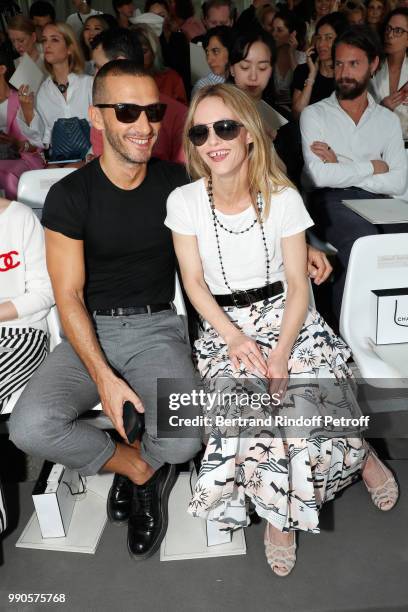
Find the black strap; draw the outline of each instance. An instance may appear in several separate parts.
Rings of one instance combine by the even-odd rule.
[[[241,290],[235,291],[230,294],[214,295],[213,297],[221,307],[233,306],[240,308],[247,307],[254,303],[276,296],[284,292],[284,287],[282,281],[278,281],[260,288],[245,290]]]
[[[149,313],[150,314],[166,310],[174,309],[171,303],[163,303],[161,304],[156,304],[143,306],[129,307],[120,307],[109,309],[98,309],[94,311],[94,314],[102,316],[129,316]]]

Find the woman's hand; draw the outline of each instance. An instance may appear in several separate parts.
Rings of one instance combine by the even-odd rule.
[[[335,153],[327,143],[318,141],[312,143],[310,148],[313,153],[321,159],[325,163],[338,163],[337,157]]]
[[[256,342],[238,329],[231,337],[225,338],[228,348],[228,354],[235,368],[238,370],[240,369],[240,362],[244,364],[246,368],[252,372],[259,371],[262,375],[266,375],[267,371],[267,364]]]
[[[290,35],[289,38],[288,43],[290,47],[294,50],[296,50],[298,47],[297,33],[295,29]]]
[[[312,57],[316,52],[315,53],[315,48],[316,47],[312,46],[308,48],[306,52],[307,64],[309,71],[308,79],[316,80],[314,79],[316,78],[319,68],[319,58],[316,59],[316,61],[313,61]]]
[[[289,375],[288,374],[288,356],[278,351],[280,350],[274,349],[269,355],[267,362],[267,370],[266,377],[270,380],[269,387],[269,392],[271,396],[276,395],[282,400],[285,394],[288,384]]]
[[[392,111],[396,108],[402,104],[406,103],[408,100],[408,95],[404,88],[396,92],[385,97],[381,102],[381,104]]]
[[[34,93],[29,91],[29,85],[23,85],[18,89],[18,94],[20,105],[25,121],[28,126],[30,125],[34,116]]]

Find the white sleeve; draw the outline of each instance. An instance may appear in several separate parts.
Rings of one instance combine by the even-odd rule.
[[[281,236],[283,238],[291,236],[306,230],[314,224],[306,209],[300,194],[294,188],[287,188],[282,196],[285,199],[282,199]],[[272,198],[272,208],[273,206],[273,196]]]
[[[165,225],[175,232],[186,235],[196,235],[197,231],[194,225],[190,208],[183,195],[182,189],[176,188],[169,196],[167,200],[167,215],[165,221]]]
[[[30,143],[32,145],[36,147],[43,148],[44,136],[45,127],[43,121],[36,110],[34,110],[34,117],[29,127],[26,123],[21,109],[20,107],[17,114],[17,123],[20,130],[22,134]]]
[[[382,160],[388,164],[389,171],[385,173],[373,175],[367,179],[359,186],[374,193],[390,195],[399,195],[405,192],[407,180],[407,155],[405,150],[400,121],[398,117],[390,111],[389,122],[383,132],[385,144],[382,154]]]
[[[374,169],[370,161],[364,162],[351,162],[325,163],[316,155],[311,150],[311,146],[314,141],[324,141],[325,137],[322,130],[318,115],[318,110],[313,108],[311,105],[303,110],[300,117],[300,125],[302,140],[302,147],[306,173],[309,175],[315,187],[320,188],[328,187],[335,188],[345,188],[353,186],[361,186],[361,181],[373,175]]]
[[[23,233],[23,242],[25,266],[25,293],[11,300],[17,311],[19,319],[31,316],[35,314],[41,315],[41,318],[47,316],[49,309],[54,303],[54,298],[51,285],[46,266],[44,235],[43,229],[38,219],[31,210],[29,214],[25,215]]]
[[[44,127],[43,134],[43,144],[49,145],[51,141],[51,137],[53,125],[53,121],[50,122],[50,112],[49,105],[47,106],[47,96],[46,91],[42,85],[39,90],[37,95],[36,106],[36,113],[41,121]],[[64,116],[61,108],[61,117]]]

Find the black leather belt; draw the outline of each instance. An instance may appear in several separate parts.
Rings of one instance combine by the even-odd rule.
[[[213,296],[219,305],[225,307],[230,306],[234,306],[238,308],[248,307],[253,303],[272,297],[276,296],[284,292],[284,287],[282,281],[276,281],[276,282],[260,288],[245,290],[239,290],[230,294],[216,295]]]
[[[155,304],[143,306],[131,307],[121,307],[110,309],[98,309],[93,312],[97,315],[108,316],[129,316],[148,313],[149,314],[158,312],[166,310],[173,310],[173,305],[170,303],[163,303],[161,304]]]

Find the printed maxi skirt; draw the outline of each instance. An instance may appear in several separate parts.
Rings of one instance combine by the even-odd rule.
[[[347,486],[359,477],[368,448],[358,432],[353,431],[345,437],[343,427],[337,438],[335,431],[313,429],[299,437],[288,437],[275,427],[257,429],[252,435],[251,429],[237,428],[236,435],[226,434],[212,422],[205,453],[188,511],[195,516],[218,522],[220,529],[235,529],[248,525],[246,498],[251,500],[260,516],[282,531],[297,530],[319,533],[319,511],[324,502],[333,499],[336,493]],[[349,349],[314,309],[309,308],[305,323],[293,347],[289,363],[289,386],[282,407],[286,415],[324,414],[328,407],[331,415],[350,417],[361,416],[352,391],[353,381],[351,372],[346,362],[350,355]],[[207,392],[218,393],[239,388],[240,379],[264,393],[268,391],[267,381],[247,371],[242,363],[238,371],[230,361],[225,342],[208,323],[204,321],[204,332],[195,345],[195,355],[198,368]],[[277,296],[244,308],[228,308],[225,313],[247,335],[256,340],[265,357],[276,345],[279,335],[285,302],[284,296]],[[242,405],[217,407],[218,415],[242,414]],[[329,389],[325,397],[321,383]]]

